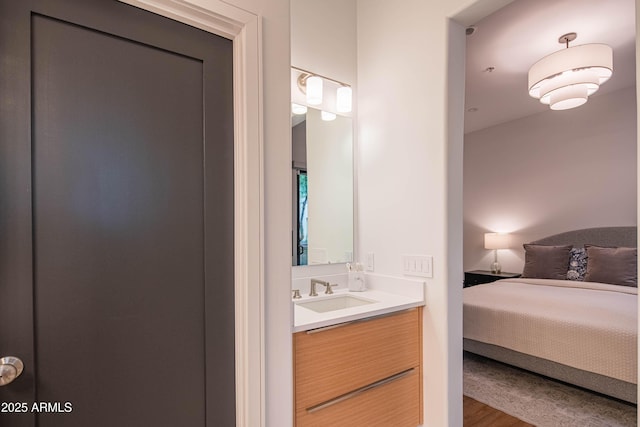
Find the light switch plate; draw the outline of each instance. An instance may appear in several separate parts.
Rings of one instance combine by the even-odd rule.
[[[374,270],[374,253],[367,253],[366,258],[366,271],[373,272]]]
[[[433,278],[433,257],[426,255],[402,255],[402,270],[405,275]]]

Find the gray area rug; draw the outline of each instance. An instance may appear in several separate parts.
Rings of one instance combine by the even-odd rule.
[[[563,427],[567,426],[594,427],[629,427],[637,425],[637,409],[635,405],[629,404],[543,377],[473,354],[465,352],[464,359],[464,394],[472,398],[539,427]]]

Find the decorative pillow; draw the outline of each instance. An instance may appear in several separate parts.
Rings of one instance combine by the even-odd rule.
[[[522,278],[532,278],[551,279],[566,280],[569,263],[570,253],[573,245],[557,246],[530,244],[524,244],[525,254],[525,263]]]
[[[605,283],[627,286],[637,287],[637,248],[619,247],[603,247],[592,245],[585,245],[588,257],[587,270],[584,279],[586,281]]]
[[[569,269],[566,276],[567,280],[583,281],[586,273],[587,265],[587,254],[585,248],[572,248],[570,252]]]

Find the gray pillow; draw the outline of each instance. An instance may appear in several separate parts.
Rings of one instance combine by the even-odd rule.
[[[524,244],[525,254],[525,263],[522,278],[534,278],[549,279],[566,280],[569,265],[570,253],[573,245],[559,246],[528,244]]]
[[[627,286],[637,287],[637,248],[619,247],[603,247],[592,245],[585,245],[588,258],[586,274],[584,280],[587,281],[613,284]]]

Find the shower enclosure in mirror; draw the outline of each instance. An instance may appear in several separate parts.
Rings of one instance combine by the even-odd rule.
[[[296,266],[341,263],[353,260],[353,207],[354,203],[353,190],[353,136],[352,121],[347,112],[338,112],[336,94],[338,89],[345,86],[323,77],[323,102],[313,107],[306,101],[306,86],[299,83],[300,75],[309,73],[294,69],[292,73],[292,192],[293,202],[292,265]]]

